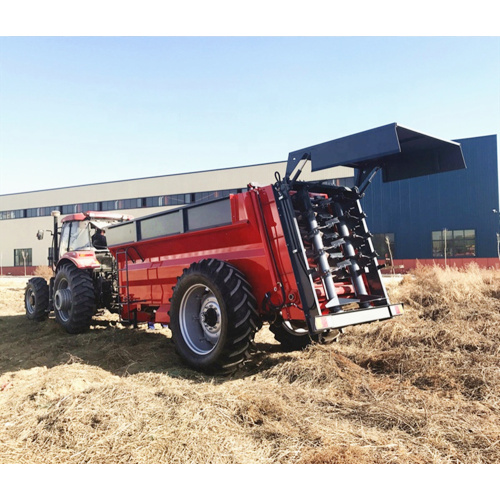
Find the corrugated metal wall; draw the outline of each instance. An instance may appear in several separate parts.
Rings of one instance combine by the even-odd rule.
[[[367,223],[371,233],[395,233],[395,258],[400,259],[432,258],[432,231],[466,229],[474,229],[476,233],[476,257],[497,257],[496,234],[499,230],[499,216],[491,211],[499,208],[499,174],[497,150],[497,135],[458,140],[461,143],[467,169],[389,183],[382,183],[382,175],[378,173],[361,202],[364,210],[367,214]]]

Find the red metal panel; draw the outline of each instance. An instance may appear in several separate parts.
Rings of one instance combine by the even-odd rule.
[[[282,293],[277,280],[277,273],[281,276],[287,294],[293,293],[297,294],[295,281],[271,187],[271,186],[231,196],[232,224],[219,227],[206,229],[110,247],[111,252],[117,257],[120,271],[120,284],[125,286],[128,275],[128,297],[133,303],[131,309],[142,310],[161,307],[161,321],[165,321],[168,311],[172,290],[183,270],[193,263],[205,259],[215,258],[232,264],[244,273],[251,285],[258,304],[262,304],[267,293],[276,304],[282,301]],[[124,256],[120,251],[133,246],[143,259],[129,260],[126,268]],[[122,287],[122,301],[125,301],[126,288]],[[128,318],[128,311],[123,311],[123,317]],[[130,250],[130,255],[136,258],[136,253]],[[261,218],[260,205],[265,219]],[[277,256],[275,262],[270,252]],[[268,230],[269,240],[264,236]]]

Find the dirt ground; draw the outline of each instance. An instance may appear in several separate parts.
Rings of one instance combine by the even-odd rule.
[[[422,268],[389,287],[392,300],[405,303],[405,315],[399,319],[346,329],[335,344],[314,346],[302,352],[283,352],[266,327],[256,336],[256,351],[242,370],[227,378],[209,378],[185,367],[175,353],[168,329],[124,328],[111,314],[98,316],[88,334],[70,335],[62,331],[52,318],[42,323],[29,322],[24,315],[23,293],[25,278],[0,278],[0,464],[105,464],[461,464],[492,464],[500,462],[500,272],[482,271],[473,266],[466,271]]]

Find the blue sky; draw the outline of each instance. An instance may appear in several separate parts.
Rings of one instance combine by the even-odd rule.
[[[447,140],[500,133],[500,37],[16,37],[0,37],[0,194],[209,169],[213,169],[285,160],[289,151],[394,122]]]

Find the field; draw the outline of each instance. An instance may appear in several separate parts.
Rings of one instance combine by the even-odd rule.
[[[168,329],[123,328],[112,315],[98,317],[88,334],[68,335],[51,319],[42,323],[31,323],[24,317],[23,279],[0,278],[0,464],[104,464],[233,464],[499,464],[500,460],[500,273],[471,267],[464,271],[421,267],[398,283],[388,284],[391,300],[405,303],[405,315],[395,320],[345,329],[338,342],[327,345],[316,345],[302,352],[283,352],[265,327],[256,337],[255,353],[244,368],[229,378],[209,378],[186,368],[175,354]]]

